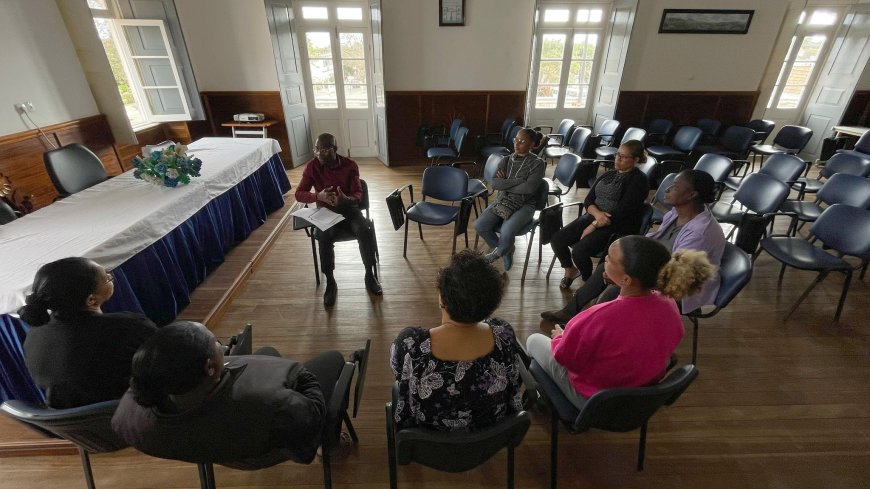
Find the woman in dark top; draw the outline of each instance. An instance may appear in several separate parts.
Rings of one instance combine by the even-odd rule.
[[[494,424],[507,414],[521,410],[519,387],[519,373],[514,363],[518,347],[512,326],[503,320],[489,317],[499,304],[503,293],[501,274],[476,251],[465,250],[453,256],[449,265],[439,272],[437,283],[442,324],[434,328],[409,327],[401,332],[391,347],[391,367],[399,386],[399,394],[395,407],[395,421],[401,428],[417,426],[443,431],[474,430]]]
[[[640,141],[632,140],[621,145],[615,157],[615,169],[605,173],[595,181],[584,202],[586,213],[581,216],[555,233],[551,240],[551,245],[564,271],[564,276],[560,283],[560,288],[568,289],[579,274],[586,281],[592,273],[592,256],[605,250],[612,235],[638,234],[643,217],[643,205],[649,190],[648,178],[635,166],[646,161],[645,149]]]
[[[45,392],[48,405],[54,408],[70,408],[113,399],[119,399],[128,387],[132,358],[138,347],[157,330],[155,325],[143,315],[122,312],[102,314],[101,305],[112,296],[114,288],[112,274],[99,265],[85,258],[70,257],[41,266],[35,277],[32,293],[26,297],[26,305],[19,309],[18,315],[31,326],[24,343],[26,364],[37,385]]]

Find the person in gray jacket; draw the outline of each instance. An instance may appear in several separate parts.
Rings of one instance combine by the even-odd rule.
[[[514,140],[514,153],[505,157],[501,163],[491,184],[499,193],[494,202],[482,212],[475,222],[475,230],[493,250],[485,258],[491,263],[500,257],[503,261],[505,272],[511,268],[514,249],[513,245],[517,232],[532,219],[535,209],[536,191],[543,178],[546,166],[546,162],[530,151],[541,143],[542,134],[532,129],[526,128],[519,132]],[[501,224],[499,232],[494,231]]]

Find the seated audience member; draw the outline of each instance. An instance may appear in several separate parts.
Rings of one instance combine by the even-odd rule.
[[[564,276],[560,283],[560,288],[567,290],[578,276],[582,276],[583,280],[588,280],[592,273],[592,257],[606,249],[612,235],[638,234],[643,218],[643,205],[649,191],[649,184],[646,176],[636,165],[647,160],[644,148],[640,141],[630,140],[620,146],[614,160],[614,170],[606,172],[594,182],[584,202],[586,213],[582,215],[555,233],[551,240],[551,246],[564,271]]]
[[[502,299],[503,287],[500,273],[477,252],[466,250],[452,256],[449,265],[438,272],[437,283],[442,318],[440,326],[429,329],[410,327],[401,332],[391,346],[391,367],[399,386],[399,397],[395,408],[395,421],[400,428],[416,426],[445,431],[479,429],[496,423],[507,414],[521,410],[519,387],[519,373],[515,366],[515,354],[519,349],[512,326],[503,320],[489,317]]]
[[[336,138],[329,133],[319,134],[315,144],[315,158],[307,163],[301,179],[294,196],[298,202],[316,203],[317,207],[325,207],[343,216],[344,220],[324,231],[316,229],[321,263],[321,270],[327,281],[324,296],[324,305],[331,308],[337,299],[337,284],[334,277],[335,260],[334,243],[337,235],[349,232],[356,236],[362,261],[366,271],[364,281],[366,289],[374,295],[382,295],[382,288],[374,273],[375,261],[375,238],[373,232],[359,207],[359,203],[363,196],[358,167],[354,161],[338,154]]]
[[[113,275],[95,262],[82,257],[69,257],[41,266],[35,276],[31,295],[26,296],[26,305],[17,310],[20,317],[31,326],[24,343],[25,363],[35,382],[45,393],[48,406],[59,409],[75,407],[120,398],[128,387],[131,360],[138,347],[157,330],[153,322],[141,314],[122,312],[102,314],[101,305],[112,296],[114,290]]]
[[[514,249],[514,242],[517,232],[532,219],[535,211],[536,199],[536,192],[543,179],[546,163],[530,150],[539,143],[542,137],[540,133],[531,129],[525,128],[520,131],[514,139],[514,153],[504,158],[500,164],[492,182],[492,187],[500,192],[495,201],[482,212],[475,222],[476,231],[493,250],[485,257],[490,263],[501,257],[506,271],[511,268]],[[494,230],[501,224],[499,233]]]
[[[340,352],[328,351],[304,363],[281,358],[273,348],[266,348],[253,355],[224,357],[223,348],[210,331],[199,323],[179,321],[162,328],[137,351],[133,359],[130,386],[112,420],[112,427],[119,436],[140,451],[153,456],[197,463],[210,462],[248,469],[264,468],[288,460],[306,464],[312,461],[321,442],[327,403],[345,362]]]
[[[713,202],[715,198],[715,182],[708,173],[696,170],[685,170],[678,175],[672,185],[666,191],[664,201],[674,207],[663,216],[663,221],[656,231],[646,234],[651,238],[656,239],[674,252],[681,250],[691,250],[704,251],[710,263],[719,267],[726,242],[722,229],[705,204]],[[607,287],[603,279],[604,265],[602,261],[596,268],[590,278],[575,293],[571,301],[562,309],[542,312],[542,318],[564,325],[586,305],[604,292]],[[699,292],[681,300],[681,311],[687,313],[714,302],[719,288],[719,277],[717,273],[707,281]]]
[[[594,394],[602,389],[643,386],[656,383],[662,378],[671,355],[684,335],[680,314],[674,301],[695,292],[714,274],[714,268],[707,260],[703,252],[684,250],[671,255],[663,244],[650,238],[638,236],[628,236],[617,240],[610,247],[605,262],[605,276],[619,287],[619,296],[615,300],[598,304],[582,312],[569,321],[564,330],[557,325],[552,333],[552,339],[540,334],[533,334],[527,340],[527,351],[551,377],[570,401],[579,408]]]

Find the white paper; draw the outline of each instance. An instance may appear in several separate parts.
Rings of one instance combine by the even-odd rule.
[[[334,212],[325,207],[319,208],[309,208],[300,209],[292,213],[291,215],[304,219],[322,231],[326,230],[345,219],[342,215]]]

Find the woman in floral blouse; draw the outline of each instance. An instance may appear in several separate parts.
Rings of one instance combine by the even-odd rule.
[[[437,279],[440,306],[442,311],[441,324],[434,328],[409,327],[402,331],[391,346],[391,367],[399,386],[399,395],[395,407],[395,420],[400,428],[415,426],[445,431],[478,429],[494,424],[507,414],[521,410],[519,387],[519,373],[514,364],[518,348],[514,331],[508,322],[490,317],[501,301],[503,289],[500,273],[477,252],[466,250],[453,256],[449,265],[440,270]]]

